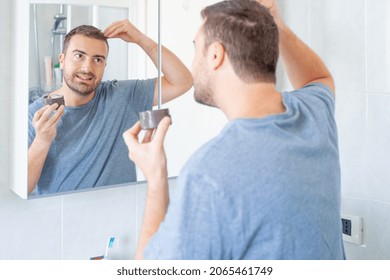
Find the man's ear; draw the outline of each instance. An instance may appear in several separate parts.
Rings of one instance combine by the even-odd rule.
[[[215,42],[211,44],[208,49],[208,58],[211,66],[214,70],[219,68],[223,63],[225,58],[225,50],[223,45],[219,42]]]
[[[62,52],[59,56],[60,69],[63,69],[63,67],[65,56]]]

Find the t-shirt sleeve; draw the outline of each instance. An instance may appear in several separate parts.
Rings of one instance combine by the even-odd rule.
[[[221,248],[223,248],[221,239],[222,234],[218,234],[219,226],[222,221],[216,217],[218,205],[216,205],[213,195],[213,186],[203,178],[196,176],[182,176],[177,180],[175,192],[165,218],[159,229],[151,239],[145,249],[144,254],[144,259],[222,259],[222,253]]]
[[[335,96],[334,94],[329,87],[321,83],[312,83],[305,86],[300,90],[302,93],[306,93],[311,94],[317,98],[318,98],[327,105],[327,107],[333,111],[334,111],[335,103]]]
[[[127,100],[132,107],[135,112],[140,112],[152,109],[154,96],[155,87],[155,83],[156,79],[152,78],[154,79],[140,80],[118,81],[117,83],[121,85],[121,88],[127,92]],[[125,95],[126,93],[120,93]]]
[[[333,123],[335,114],[335,94],[331,91],[329,87],[321,83],[312,83],[305,86],[300,89],[293,91],[290,94],[294,95],[300,102],[313,110],[318,112],[313,114],[317,116],[317,117],[322,116],[322,117],[326,116],[327,121],[331,120]]]
[[[288,101],[290,109],[296,112],[299,112],[301,122],[296,121],[294,125],[297,127],[304,124],[306,128],[311,128],[310,132],[313,136],[317,135],[320,139],[331,141],[337,147],[337,127],[335,117],[335,97],[332,91],[325,85],[321,83],[312,83],[298,90],[285,94],[286,100]],[[321,126],[321,130],[317,130],[319,126]]]

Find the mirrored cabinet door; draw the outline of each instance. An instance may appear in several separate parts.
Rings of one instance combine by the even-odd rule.
[[[136,25],[140,24],[140,30],[144,29],[143,25],[138,23],[144,23],[145,12],[140,11],[144,5],[139,0],[52,0],[17,0],[12,2],[13,20],[12,25],[13,43],[13,53],[12,60],[14,66],[11,73],[12,80],[11,153],[11,189],[22,198],[28,198],[27,186],[28,112],[28,105],[38,98],[61,87],[62,79],[62,72],[59,67],[58,57],[62,50],[65,36],[70,30],[79,25],[92,25],[102,30],[113,22],[127,18]],[[139,72],[145,67],[134,65],[140,61],[144,63],[144,56],[140,57],[139,51],[130,51],[135,48],[119,39],[109,40],[110,51],[109,59],[102,80],[125,80],[131,78],[144,78]]]

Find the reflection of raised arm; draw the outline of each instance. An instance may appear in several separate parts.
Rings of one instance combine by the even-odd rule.
[[[332,76],[325,65],[319,57],[287,27],[281,18],[277,7],[276,0],[256,0],[261,4],[269,8],[279,29],[280,42],[279,45],[281,56],[290,80],[294,88],[299,88],[310,83],[316,82],[320,82],[326,85],[334,92],[335,88]]]
[[[162,48],[162,72],[164,76],[162,79],[162,89],[163,93],[162,98],[162,102],[164,103],[177,97],[189,90],[192,85],[192,77],[190,72],[177,56],[163,46]],[[120,38],[124,41],[134,43],[140,46],[150,58],[157,67],[158,61],[158,44],[138,30],[136,27],[127,20],[121,20],[123,21],[114,22],[104,30],[104,35],[109,38]],[[156,81],[156,86],[153,105],[157,105],[158,101],[158,86]]]
[[[28,193],[31,193],[34,189],[39,179],[47,156],[52,142],[56,136],[56,127],[64,111],[64,107],[62,104],[56,112],[55,110],[58,104],[54,104],[50,106],[48,105],[37,111],[34,116],[33,121],[33,125],[35,129],[36,135],[33,141],[28,150]]]

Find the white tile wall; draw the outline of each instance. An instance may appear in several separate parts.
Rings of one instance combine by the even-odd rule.
[[[60,238],[61,234],[60,219],[60,209],[54,209],[52,210],[32,211],[19,214],[15,213],[10,215],[0,216],[0,259],[14,259],[39,260],[60,259],[61,249],[60,251],[61,242]]]
[[[368,214],[366,220],[366,229],[367,259],[379,259],[390,260],[390,225],[389,221],[390,209],[390,204],[379,201],[369,200],[368,203]]]
[[[367,186],[369,189],[368,198],[385,202],[390,203],[390,139],[390,94],[370,94],[368,98],[367,143],[367,157],[365,163],[365,169],[367,173]]]
[[[60,208],[61,199],[59,196],[55,197],[38,199],[26,200],[21,199],[21,198],[7,188],[7,186],[5,186],[0,189],[0,198],[1,202],[0,213],[0,217],[3,216],[15,214],[23,214],[27,213],[40,211],[44,210],[47,211],[56,210]]]
[[[122,259],[131,259],[135,253],[136,235],[136,186],[128,186],[70,195],[68,196],[63,196],[62,237],[62,259],[88,259],[94,256],[104,255],[106,245],[109,237],[116,237],[119,241],[119,247]]]
[[[341,176],[342,190],[342,196],[367,197],[365,168],[366,144],[366,140],[365,136],[366,132],[366,94],[357,94],[345,92],[337,92],[336,101],[336,116],[338,127],[339,140],[340,162],[342,172]]]
[[[313,49],[318,53],[328,66],[334,76],[337,91],[344,91],[361,92],[366,90],[366,69],[365,26],[365,0],[316,0],[310,2],[310,43]]]
[[[390,93],[390,47],[389,49],[390,41],[389,31],[390,29],[390,21],[388,16],[390,13],[390,2],[385,0],[368,0],[366,5],[367,23],[367,46],[368,50],[367,54],[368,60],[367,75],[368,73],[368,88],[369,92],[377,92]]]

